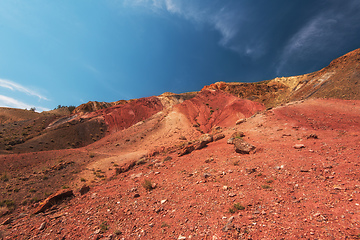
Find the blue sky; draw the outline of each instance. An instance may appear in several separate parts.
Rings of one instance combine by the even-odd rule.
[[[35,106],[38,111],[52,109],[59,105],[79,105],[88,101],[113,101],[159,95],[164,92],[173,92],[177,93],[200,90],[203,86],[219,81],[253,82],[284,76],[298,75],[318,70],[328,65],[331,60],[360,47],[360,1],[356,0],[291,0],[104,0],[53,0],[0,0],[0,106],[28,109]]]

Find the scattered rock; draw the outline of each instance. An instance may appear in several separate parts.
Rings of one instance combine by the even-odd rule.
[[[183,236],[180,234],[178,238],[178,240],[185,240],[186,238],[187,237]]]
[[[227,144],[234,144],[234,138],[230,138],[227,140]]]
[[[126,172],[133,168],[136,164],[136,161],[134,161],[126,163],[119,167],[115,168],[116,175]]]
[[[43,212],[54,205],[63,200],[70,197],[74,196],[73,192],[72,190],[64,189],[59,191],[54,194],[50,195],[49,197],[39,204],[39,205],[35,210],[33,213],[36,214]]]
[[[3,221],[1,225],[5,225],[9,224],[13,221],[12,217],[7,218],[5,221]]]
[[[313,139],[318,139],[318,136],[315,134],[311,134],[309,135],[305,138],[310,139],[312,138]]]
[[[172,160],[172,157],[170,156],[168,156],[164,158],[163,161],[164,162]]]
[[[131,179],[139,178],[144,174],[140,173],[135,174],[135,173],[131,175],[130,178]]]
[[[213,141],[213,136],[210,134],[203,134],[199,139],[200,142],[203,142],[207,144]]]
[[[190,146],[186,146],[179,152],[178,156],[180,157],[190,153],[195,150],[195,149],[194,145],[188,145]]]
[[[212,133],[212,134],[216,134],[221,132],[222,130],[223,129],[219,126],[215,126],[214,128],[213,126]]]
[[[215,158],[211,157],[207,159],[206,158],[205,163],[209,163],[214,161],[214,159]]]
[[[81,195],[83,195],[90,191],[90,187],[86,185],[83,185],[80,189],[79,191]]]
[[[179,139],[180,140],[186,140],[188,139],[184,136],[180,136]]]
[[[225,135],[221,133],[214,135],[213,140],[216,141],[220,140],[221,139],[225,138]]]
[[[250,169],[246,169],[246,172],[249,174],[256,172],[256,168],[252,168]]]
[[[142,165],[146,163],[147,163],[148,159],[145,157],[140,158],[137,162],[136,160],[136,165]]]
[[[40,231],[44,229],[45,229],[46,223],[47,222],[43,222],[40,226],[38,230],[40,230]]]
[[[232,221],[234,220],[234,216],[231,216],[228,220],[226,224],[223,229],[224,232],[226,232],[230,230],[233,226]]]
[[[204,175],[204,178],[208,178],[212,176],[211,175],[210,173],[204,173],[203,177]]]
[[[199,150],[207,146],[207,142],[203,141],[199,142],[194,144],[194,150]]]
[[[242,124],[242,123],[246,122],[246,119],[241,119],[237,120],[235,124],[238,125]]]
[[[296,144],[293,146],[296,150],[297,149],[305,148],[305,145],[303,144]]]
[[[210,134],[204,134],[199,138],[199,142],[194,145],[195,149],[195,150],[199,150],[207,146],[207,144],[213,141],[213,136]]]
[[[248,154],[256,149],[256,147],[249,143],[241,139],[237,138],[234,139],[235,150],[237,153],[244,154]]]
[[[232,192],[233,193],[229,193],[228,196],[231,197],[235,197],[236,195],[236,193]]]
[[[237,131],[233,133],[230,138],[241,138],[245,136],[245,134],[244,133],[240,131]]]

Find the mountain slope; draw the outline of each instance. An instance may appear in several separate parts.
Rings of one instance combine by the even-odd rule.
[[[360,48],[353,51],[332,61],[328,66],[316,72],[298,76],[290,77],[283,77],[257,83],[227,83],[221,82],[205,86],[204,89],[219,89],[230,93],[236,96],[260,102],[269,107],[273,107],[288,102],[311,98],[331,98],[360,100]]]
[[[317,72],[301,76],[275,79],[258,83],[215,83],[196,93],[178,94],[166,93],[160,96],[132,100],[113,105],[88,103],[77,109],[74,114],[62,116],[38,114],[1,124],[2,136],[13,139],[0,139],[0,147],[12,146],[0,154],[0,239],[211,239],[301,239],[357,239],[360,235],[360,219],[359,172],[360,100],[347,100],[335,98],[359,99],[357,84],[359,80],[359,49],[333,61],[328,67]],[[52,198],[57,190],[75,194],[69,198]],[[237,151],[239,143],[252,147],[248,154]],[[16,111],[12,114],[23,114]]]

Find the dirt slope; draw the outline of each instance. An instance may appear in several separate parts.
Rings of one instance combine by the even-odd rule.
[[[186,116],[175,111],[160,112],[147,121],[135,125],[125,130],[126,134],[121,135],[121,131],[86,147],[83,152],[93,151],[95,158],[87,157],[77,149],[71,150],[69,157],[58,155],[66,159],[85,159],[90,165],[83,165],[97,180],[86,195],[79,194],[46,212],[34,216],[30,214],[36,205],[26,205],[16,208],[10,223],[0,227],[5,239],[19,239],[35,237],[39,239],[180,239],[266,239],[284,238],[289,239],[356,239],[360,233],[358,170],[360,146],[359,133],[360,101],[330,100],[308,100],[275,108],[252,117],[242,124],[221,128],[225,138],[182,157],[177,157],[177,151],[160,151],[158,155],[148,158],[124,173],[115,174],[115,169],[131,159],[139,160],[141,155],[122,153],[124,149],[144,154],[153,147],[151,140],[164,147],[176,138],[169,137],[157,138],[162,134],[161,127],[179,121],[185,123],[176,131],[197,131],[183,118],[166,120],[170,114]],[[256,146],[256,152],[246,155],[236,153],[233,146],[226,141],[234,131],[244,131],[245,140]],[[105,159],[111,167],[97,172],[96,162],[103,164]],[[149,191],[142,186],[146,178],[157,186]],[[123,147],[124,136],[130,138],[128,147]],[[87,183],[91,182],[90,174],[84,177]],[[109,156],[100,156],[100,152],[107,152]],[[84,183],[78,178],[78,188]],[[97,177],[93,172],[107,177]],[[293,147],[301,143],[299,150]],[[9,215],[0,218],[4,222]],[[143,134],[136,137],[130,133]],[[95,166],[94,170],[84,166]]]

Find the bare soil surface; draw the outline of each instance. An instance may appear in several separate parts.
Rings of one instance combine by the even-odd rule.
[[[0,156],[0,164],[7,173],[0,182],[1,200],[0,214],[8,208],[11,212],[0,216],[0,238],[9,239],[300,239],[358,239],[360,235],[360,180],[360,101],[352,100],[317,99],[296,102],[266,110],[259,105],[236,99],[224,93],[204,91],[201,95],[171,108],[160,111],[151,117],[123,130],[110,134],[86,147],[73,149],[6,155]],[[43,213],[32,214],[40,203],[33,199],[39,193],[38,199],[42,199],[62,188],[74,189],[75,196],[54,205]],[[226,137],[203,147],[179,158],[178,153],[186,144],[200,138],[202,132],[221,133]],[[226,143],[235,131],[244,131],[243,140],[255,146],[256,150],[248,154],[235,153],[234,145]],[[90,191],[81,196],[78,190],[83,184],[90,185]],[[239,117],[247,120],[239,125],[234,124]],[[222,113],[231,118],[223,121]],[[13,200],[15,208],[8,202],[4,200]],[[244,108],[230,106],[249,106]],[[21,199],[28,200],[22,204]],[[49,193],[44,196],[43,190]],[[194,126],[195,118],[198,124]]]

